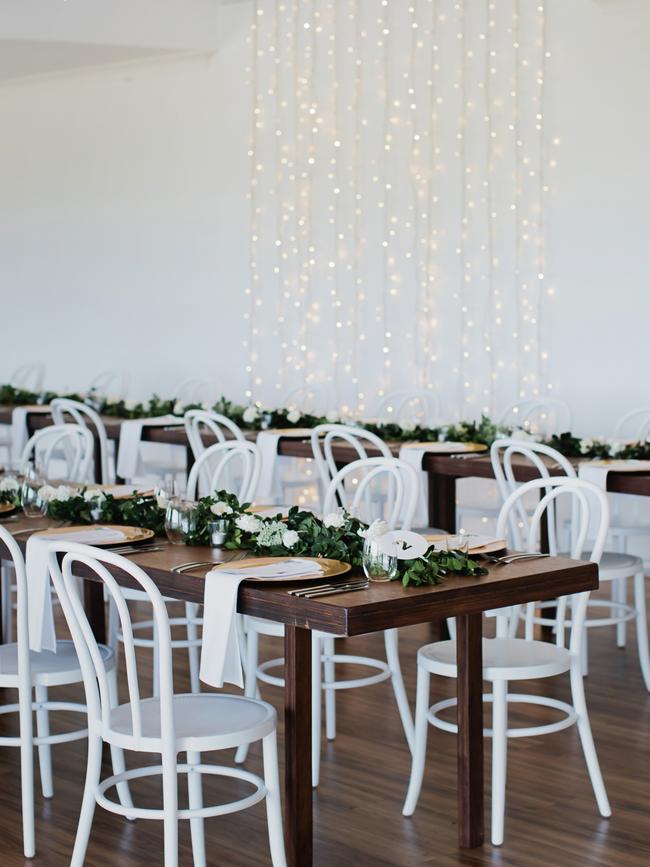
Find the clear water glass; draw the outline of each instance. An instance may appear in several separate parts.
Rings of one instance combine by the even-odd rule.
[[[41,476],[34,467],[30,466],[26,468],[21,489],[21,506],[26,517],[32,518],[43,517],[47,512],[47,500],[41,496],[41,490],[47,483],[45,478]]]
[[[171,544],[180,545],[185,544],[189,537],[196,531],[197,525],[197,516],[196,503],[192,501],[182,499],[178,497],[172,497],[167,504],[165,516],[165,532]]]
[[[386,582],[396,579],[398,568],[398,560],[397,556],[386,552],[379,545],[379,538],[365,539],[363,550],[363,567],[366,577],[373,582]]]
[[[459,534],[447,536],[444,542],[444,547],[447,552],[452,551],[456,551],[461,553],[467,555],[469,550],[471,535],[466,533],[459,533]]]
[[[170,500],[178,496],[179,492],[177,489],[176,478],[172,475],[168,475],[156,483],[154,487],[154,497],[158,505],[161,509],[166,508]]]

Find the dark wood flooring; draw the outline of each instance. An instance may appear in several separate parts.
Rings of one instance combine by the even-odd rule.
[[[650,862],[650,700],[639,673],[632,627],[626,650],[617,650],[612,629],[591,632],[591,669],[586,686],[593,728],[614,815],[609,821],[599,818],[574,728],[544,737],[510,740],[505,841],[500,849],[486,843],[480,850],[460,851],[457,844],[455,736],[430,729],[426,778],[418,810],[411,820],[401,816],[410,763],[389,683],[338,694],[338,738],[323,747],[321,786],[314,795],[317,867],[450,867],[488,865],[503,867],[567,867],[571,865],[606,865],[610,867],[646,867]],[[54,747],[55,798],[45,802],[37,788],[37,855],[32,864],[62,867],[69,864],[84,778],[86,746],[84,741]],[[162,822],[141,820],[131,823],[97,808],[86,864],[101,867],[162,863]],[[208,862],[215,867],[256,867],[270,864],[262,804],[247,811],[206,822]],[[0,748],[0,865],[10,867],[27,864],[22,855],[18,749]],[[427,626],[402,632],[401,653],[409,695],[414,698],[416,648],[430,639]],[[206,803],[230,798],[240,785],[207,778],[204,785]],[[526,684],[526,689],[568,699],[568,678],[557,678]],[[146,805],[160,804],[157,781],[143,781],[133,786],[135,800]],[[381,638],[371,636],[348,642],[356,653],[381,654]],[[181,823],[181,864],[192,864],[188,823]],[[177,690],[187,690],[185,655],[181,651],[176,658]],[[437,678],[432,685],[432,699],[453,694],[454,683]],[[0,715],[0,734],[15,733],[17,719]],[[281,690],[266,686],[263,696],[281,708]],[[514,722],[540,718],[539,710],[512,713]],[[248,761],[249,769],[260,771],[260,748],[255,746]],[[279,647],[266,643],[262,655],[279,655]],[[232,764],[232,753],[210,759],[225,764]],[[2,689],[1,701],[14,701],[14,693]],[[489,745],[488,741],[486,793],[489,805]],[[76,695],[75,690],[63,689],[61,695]],[[135,765],[133,753],[126,764]]]

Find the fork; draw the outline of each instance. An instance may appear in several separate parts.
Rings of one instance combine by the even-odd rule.
[[[550,557],[551,555],[547,553],[531,552],[522,552],[520,553],[510,554],[499,557],[495,557],[488,554],[478,554],[480,558],[497,565],[506,565],[520,560],[542,558]]]
[[[362,578],[341,584],[322,585],[321,587],[302,588],[295,591],[288,591],[289,594],[299,598],[313,598],[325,595],[329,595],[338,593],[349,592],[356,590],[366,589],[369,583],[366,578]]]

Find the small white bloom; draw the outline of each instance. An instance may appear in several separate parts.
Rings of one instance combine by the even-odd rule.
[[[339,415],[338,411],[334,410],[329,410],[326,414],[326,418],[328,422],[333,423],[337,423],[339,420]]]
[[[282,538],[282,544],[287,548],[292,548],[298,543],[299,539],[299,535],[296,531],[288,530],[283,533]]]
[[[173,415],[183,415],[185,410],[185,406],[182,401],[176,401],[173,408]]]
[[[83,497],[86,502],[93,502],[99,504],[105,501],[106,497],[104,493],[100,490],[94,489],[84,491]]]
[[[323,525],[327,528],[339,529],[345,524],[346,518],[345,513],[341,511],[326,514],[323,519]]]
[[[0,480],[0,491],[4,492],[11,491],[17,491],[19,487],[19,484],[16,478],[10,476]]]
[[[291,424],[295,424],[299,421],[301,417],[301,413],[296,409],[291,409],[287,414],[287,419]]]
[[[241,530],[248,533],[256,533],[260,530],[262,523],[258,518],[250,514],[242,514],[236,520],[236,526]]]
[[[413,420],[406,419],[399,422],[399,426],[403,433],[408,433],[412,432],[415,428],[415,424]]]
[[[233,510],[228,504],[220,500],[219,502],[212,504],[210,508],[211,513],[217,516],[227,515],[232,514]]]
[[[530,441],[535,439],[534,435],[527,431],[523,429],[518,428],[511,431],[510,438],[517,441]]]
[[[201,409],[207,412],[211,411],[212,407],[209,401],[203,401],[201,404]]]
[[[130,399],[129,400],[125,400],[124,405],[126,410],[129,411],[133,411],[137,405],[137,401]]]
[[[585,455],[590,451],[594,444],[594,440],[590,438],[580,440],[580,446],[579,446],[581,454]]]
[[[54,498],[56,501],[63,502],[67,501],[78,493],[72,488],[66,485],[59,485],[55,491]]]
[[[148,412],[150,410],[151,404],[150,400],[145,400],[144,402],[143,400],[141,405],[144,412]]]
[[[381,519],[376,519],[368,528],[365,535],[365,539],[375,539],[389,532],[389,526],[387,522]]]
[[[264,547],[274,547],[282,544],[284,533],[287,532],[284,523],[280,521],[267,521],[262,524],[256,539],[258,545]]]
[[[244,411],[242,417],[243,421],[248,424],[255,422],[258,416],[258,409],[254,406],[248,406]]]
[[[610,457],[616,457],[625,447],[625,442],[619,439],[611,438],[606,440],[608,450]]]
[[[55,498],[56,492],[55,488],[49,485],[45,485],[38,488],[37,495],[39,499],[45,502],[49,502]]]

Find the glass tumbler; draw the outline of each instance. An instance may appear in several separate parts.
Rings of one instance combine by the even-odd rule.
[[[383,550],[379,544],[381,537],[371,538],[364,541],[363,554],[363,567],[366,577],[373,582],[386,582],[396,579],[398,568],[398,560],[397,556]]]

